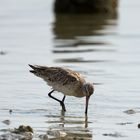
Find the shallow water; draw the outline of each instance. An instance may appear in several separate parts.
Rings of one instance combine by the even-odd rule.
[[[23,124],[32,126],[35,131],[35,137],[40,134],[45,134],[47,130],[59,130],[62,132],[67,132],[69,138],[76,138],[95,139],[93,140],[102,139],[106,140],[116,138],[120,140],[123,139],[131,140],[133,139],[137,140],[140,136],[139,130],[137,126],[140,122],[139,116],[140,112],[139,100],[140,96],[140,89],[139,85],[140,81],[140,54],[140,21],[138,17],[140,2],[137,0],[132,1],[128,0],[122,0],[119,5],[118,14],[109,16],[99,15],[83,15],[79,16],[73,15],[69,16],[65,15],[55,15],[53,12],[53,1],[37,0],[24,1],[20,0],[1,0],[0,3],[0,130],[5,129],[13,128]],[[49,98],[47,94],[51,89],[40,79],[29,73],[28,63],[35,64],[57,66],[65,66],[73,69],[85,75],[86,79],[94,83],[95,83],[95,94],[91,97],[89,107],[88,118],[85,118],[84,113],[84,108],[85,98],[66,97],[66,102],[67,112],[63,114],[58,103]],[[56,93],[57,98],[63,98],[61,93]],[[10,124],[7,125],[1,121],[10,120]],[[8,112],[11,108],[12,113]],[[130,109],[134,110],[129,112]]]

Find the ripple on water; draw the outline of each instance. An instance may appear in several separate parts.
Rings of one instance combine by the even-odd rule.
[[[31,122],[31,127],[33,127],[35,131],[34,137],[43,137],[47,136],[49,140],[50,139],[53,137],[55,139],[60,139],[62,138],[66,140],[67,139],[81,139],[81,138],[86,140],[87,139],[92,139],[92,131],[87,127],[89,123],[87,117],[79,116],[77,114],[77,116],[66,114],[62,111],[59,112],[59,111],[52,114],[51,112],[45,109],[30,109],[32,110],[24,109],[26,110],[18,109],[14,109],[10,115],[9,113],[9,118],[8,116],[10,122],[6,128],[7,129],[4,129],[8,131],[7,127],[12,128],[17,127],[17,125],[24,125],[28,123],[26,122],[30,122],[29,125]],[[9,109],[3,109],[1,112],[5,113],[5,118],[9,112]],[[5,133],[7,131],[2,131],[2,127],[1,130],[1,132]],[[43,126],[42,124],[46,124],[47,127]],[[25,122],[25,124],[21,124],[21,122]],[[34,126],[33,123],[38,124]],[[33,116],[35,120],[32,120]],[[6,121],[4,119],[2,123]],[[20,121],[19,119],[20,117]]]
[[[59,62],[68,63],[100,63],[110,61],[108,60],[85,60],[82,58],[62,58],[64,59],[59,59],[55,60],[55,62]]]

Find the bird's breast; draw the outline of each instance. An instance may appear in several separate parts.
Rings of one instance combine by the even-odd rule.
[[[72,85],[74,86],[71,85],[61,85],[57,84],[59,85],[56,84],[51,86],[53,87],[53,89],[59,92],[61,92],[65,95],[79,97],[83,97],[84,95],[82,91],[82,88],[79,86],[74,85],[76,86]]]

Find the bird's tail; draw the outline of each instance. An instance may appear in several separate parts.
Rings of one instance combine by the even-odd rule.
[[[29,64],[29,66],[33,69],[31,70],[29,71],[37,76],[41,76],[44,72],[47,67],[43,66],[33,65]]]

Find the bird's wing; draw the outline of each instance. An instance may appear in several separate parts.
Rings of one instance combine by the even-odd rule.
[[[73,83],[78,84],[80,82],[82,81],[80,80],[84,80],[80,74],[71,70],[58,67],[51,67],[45,70],[45,74],[43,75],[45,75],[44,80],[48,80],[46,81],[51,82],[57,83],[61,85],[65,85]]]
[[[77,72],[71,70],[66,68],[56,67],[50,67],[42,66],[34,65],[36,66],[30,65],[29,66],[34,70],[30,70],[30,72],[34,73],[35,75],[44,79],[48,84],[49,85],[51,86],[56,84],[57,85],[63,86],[62,85],[78,84],[85,82],[84,78]]]

